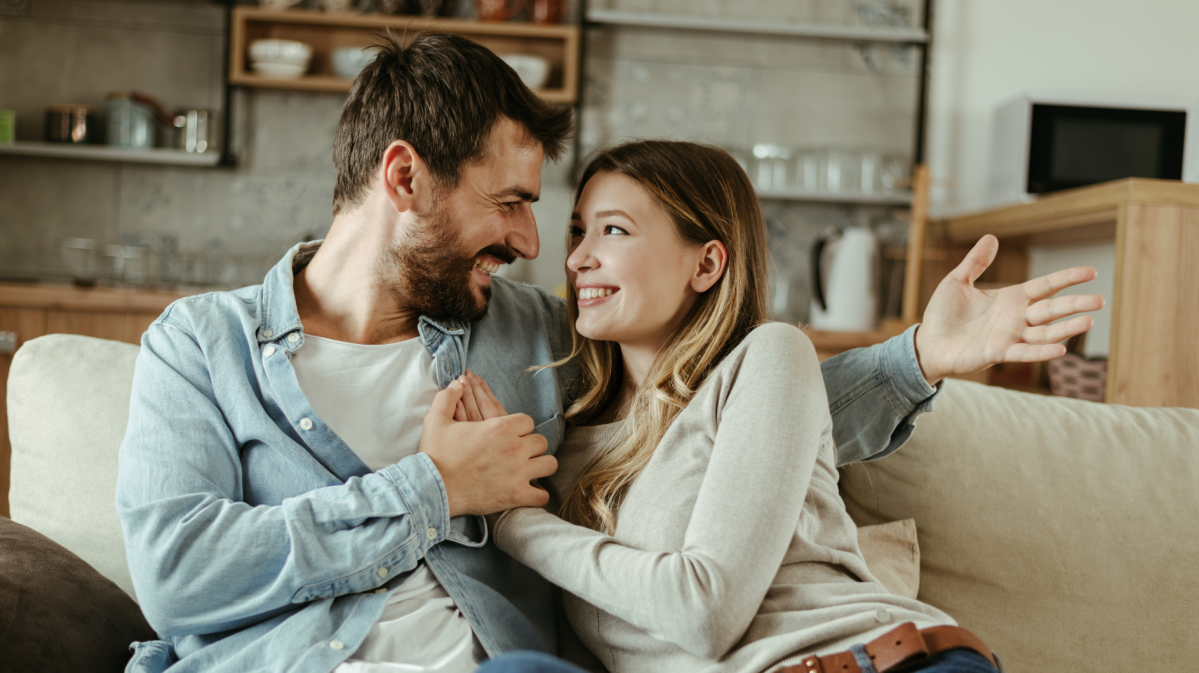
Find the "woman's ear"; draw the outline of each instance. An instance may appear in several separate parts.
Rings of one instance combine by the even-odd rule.
[[[700,255],[699,262],[690,284],[691,288],[698,293],[703,293],[712,287],[721,277],[726,269],[728,258],[727,248],[721,241],[713,240],[703,244],[700,248]]]
[[[430,177],[427,167],[411,145],[405,141],[399,140],[392,142],[385,151],[379,177],[379,184],[397,212],[421,211],[425,201],[429,198]]]

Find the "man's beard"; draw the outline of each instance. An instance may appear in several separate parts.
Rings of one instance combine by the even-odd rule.
[[[506,246],[494,245],[474,254],[465,252],[447,213],[438,207],[420,222],[413,225],[401,243],[393,245],[390,254],[396,265],[398,284],[396,290],[405,298],[408,305],[423,315],[440,318],[454,318],[468,322],[482,318],[487,312],[491,291],[489,285],[482,288],[482,301],[475,295],[471,278],[477,254],[488,254],[510,264],[515,258]]]

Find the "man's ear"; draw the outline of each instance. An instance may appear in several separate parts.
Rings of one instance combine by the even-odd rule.
[[[432,185],[431,176],[426,165],[413,147],[407,141],[395,140],[386,148],[383,158],[378,182],[397,212],[415,211],[420,213],[429,206],[432,194]]]
[[[691,288],[699,293],[707,291],[721,278],[726,268],[728,259],[727,247],[722,242],[715,239],[704,244],[700,248],[700,256],[695,273],[690,282]]]

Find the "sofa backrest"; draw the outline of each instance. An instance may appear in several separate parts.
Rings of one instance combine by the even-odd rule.
[[[887,459],[851,466],[842,472],[842,492],[851,515],[860,525],[907,518],[916,520],[921,554],[920,599],[947,612],[993,647],[1009,671],[1138,670],[1192,670],[1199,622],[1199,533],[1199,410],[1127,407],[1015,392],[963,381],[948,381],[933,413],[922,417],[909,444]]]
[[[115,507],[118,452],[126,427],[137,346],[82,336],[55,334],[28,341],[16,352],[9,372],[7,406],[12,450],[10,500],[11,519],[40,532],[70,550],[134,597],[134,592],[126,561],[123,538]]]

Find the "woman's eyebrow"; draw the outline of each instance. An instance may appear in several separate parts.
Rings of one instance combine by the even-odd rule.
[[[621,217],[635,223],[635,220],[625,212],[621,210],[607,210],[603,211],[599,211],[595,213],[595,217],[600,218],[604,217],[617,216]]]

